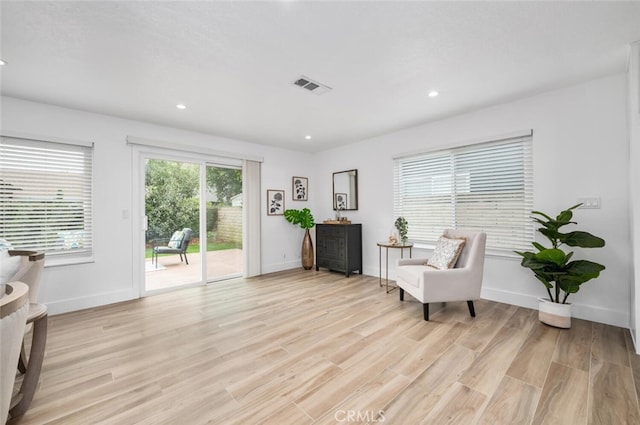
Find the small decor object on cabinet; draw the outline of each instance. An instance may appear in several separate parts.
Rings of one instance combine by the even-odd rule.
[[[335,199],[336,211],[341,211],[346,209],[347,207],[347,194],[345,193],[336,193],[335,195]]]
[[[292,196],[293,200],[298,201],[308,201],[308,178],[304,177],[295,177],[295,175],[292,179]]]
[[[285,191],[283,190],[275,190],[267,189],[267,215],[284,215],[285,203],[284,199]]]
[[[404,246],[407,242],[408,223],[404,217],[398,217],[395,222],[395,226],[398,231],[400,238],[400,240]]]
[[[588,260],[578,260],[570,261],[574,252],[565,253],[560,247],[564,245],[583,248],[596,248],[605,246],[605,240],[584,231],[560,232],[560,228],[569,224],[576,224],[572,219],[573,215],[572,211],[583,204],[578,204],[561,212],[555,219],[539,211],[531,211],[535,217],[530,217],[541,226],[537,230],[549,240],[551,247],[546,247],[539,243],[531,242],[538,252],[523,251],[525,252],[514,251],[523,258],[521,265],[532,270],[536,278],[546,287],[549,299],[539,299],[539,320],[549,325],[561,328],[571,328],[571,319],[570,304],[566,302],[569,295],[578,292],[581,284],[598,277],[601,271],[605,270],[605,266]]]

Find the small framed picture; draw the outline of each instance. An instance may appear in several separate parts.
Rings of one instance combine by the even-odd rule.
[[[344,210],[346,209],[348,204],[347,201],[347,194],[345,193],[335,193],[335,202],[336,210]]]
[[[267,215],[284,215],[285,203],[284,197],[286,192],[283,190],[277,190],[267,189]]]
[[[296,201],[308,201],[308,178],[304,177],[298,177],[294,176],[292,179],[292,199]]]

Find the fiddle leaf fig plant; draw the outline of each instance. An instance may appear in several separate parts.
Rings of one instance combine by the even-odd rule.
[[[544,213],[537,211],[532,211],[532,219],[541,226],[536,230],[546,237],[552,245],[548,247],[536,242],[531,243],[538,252],[528,251],[513,251],[522,257],[521,265],[532,270],[536,278],[546,287],[549,297],[552,302],[565,304],[569,295],[578,292],[582,284],[599,276],[600,272],[605,270],[605,266],[588,260],[571,260],[574,253],[563,251],[563,246],[586,248],[596,248],[605,246],[605,241],[601,238],[584,231],[575,231],[564,233],[559,230],[564,226],[577,223],[572,221],[573,215],[572,211],[583,204],[577,204],[563,211],[554,218]]]
[[[289,209],[284,211],[284,218],[290,223],[296,225],[300,225],[300,227],[306,231],[302,242],[301,257],[302,266],[305,270],[309,270],[313,267],[314,261],[313,247],[311,238],[308,230],[316,225],[315,224],[313,216],[308,208],[301,209],[303,210]]]
[[[309,209],[305,208],[301,210],[293,209],[288,209],[284,211],[284,216],[286,220],[290,223],[295,225],[299,224],[302,229],[309,229],[315,226],[314,218]]]

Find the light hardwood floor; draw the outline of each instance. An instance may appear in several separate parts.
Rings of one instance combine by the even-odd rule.
[[[422,306],[409,296],[401,303],[396,290],[387,295],[374,277],[353,275],[349,279],[337,273],[296,270],[237,280],[51,317],[46,355],[39,389],[29,411],[18,423],[26,424],[296,424],[489,424],[640,424],[637,392],[640,362],[632,350],[628,330],[575,319],[571,330],[560,330],[540,324],[533,310],[487,301],[476,301],[477,318],[469,317],[466,303],[452,303],[432,314],[430,323],[422,320]]]

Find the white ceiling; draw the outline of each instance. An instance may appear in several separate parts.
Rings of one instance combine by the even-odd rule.
[[[303,151],[319,151],[467,111],[625,70],[629,43],[640,40],[640,2],[307,2],[297,1],[261,2],[213,2],[119,1],[37,2],[1,1],[0,57],[10,64],[1,68],[1,94]],[[301,74],[334,88],[320,97],[291,84]],[[432,99],[426,95],[430,89],[440,90],[441,96]],[[175,109],[178,102],[188,105],[186,110]]]

